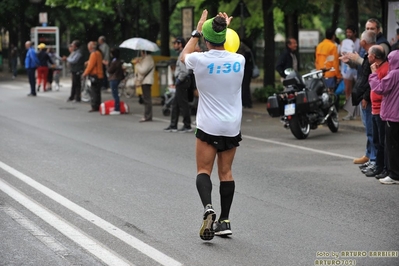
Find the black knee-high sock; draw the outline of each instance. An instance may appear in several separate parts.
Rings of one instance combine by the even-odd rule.
[[[235,180],[231,181],[220,182],[220,191],[221,209],[221,213],[219,219],[219,221],[226,220],[228,220],[229,216],[229,214],[232,203],[235,190]]]
[[[203,205],[204,207],[208,204],[212,204],[211,197],[212,187],[212,183],[208,174],[202,173],[200,174],[198,174],[196,180],[196,186]]]

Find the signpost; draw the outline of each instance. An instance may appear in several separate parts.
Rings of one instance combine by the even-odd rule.
[[[186,7],[181,8],[182,16],[182,37],[186,39],[189,39],[194,28],[194,17],[193,13],[194,11],[194,7],[190,6]]]

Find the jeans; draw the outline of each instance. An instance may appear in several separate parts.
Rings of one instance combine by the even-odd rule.
[[[103,64],[103,69],[104,77],[102,83],[102,89],[106,89],[104,90],[108,89],[109,82],[108,79],[107,73],[107,69],[106,65]]]
[[[150,121],[152,120],[152,114],[153,116],[152,109],[152,95],[151,90],[152,84],[142,84],[143,99],[144,109],[144,119]]]
[[[364,127],[365,125],[367,141],[366,146],[366,150],[365,154],[370,160],[371,161],[375,161],[376,159],[376,154],[375,147],[373,143],[373,127],[372,118],[371,107],[371,103],[368,103],[366,107],[367,108],[361,109],[362,113],[362,120]]]
[[[120,80],[111,80],[109,81],[112,92],[112,95],[114,99],[114,111],[120,111],[120,101],[118,89],[118,86],[120,82]]]
[[[36,95],[36,83],[35,76],[36,68],[28,68],[27,71],[28,76],[31,90],[30,94],[35,95]]]
[[[376,166],[378,171],[383,171],[381,170],[386,169],[385,160],[385,121],[382,121],[380,115],[378,114],[376,115],[372,115],[373,129],[373,143],[375,147],[376,151]]]
[[[180,113],[183,117],[183,120],[184,128],[191,128],[191,118],[190,107],[188,101],[188,91],[187,91],[190,87],[190,81],[187,77],[185,80],[176,85],[176,91],[175,96],[172,102],[171,119],[170,127],[177,128]]]
[[[91,86],[90,94],[91,98],[91,104],[92,110],[98,111],[101,103],[101,85],[103,84],[103,80],[101,79],[97,79],[96,81],[92,81]]]
[[[71,94],[69,98],[69,100],[72,100],[81,101],[81,78],[82,72],[80,71],[78,72],[72,72],[72,81]]]

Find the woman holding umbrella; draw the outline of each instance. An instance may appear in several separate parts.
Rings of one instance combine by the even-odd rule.
[[[136,79],[136,87],[141,85],[142,89],[144,109],[144,117],[139,122],[145,122],[152,121],[152,107],[151,88],[154,81],[154,68],[155,64],[150,51],[141,50],[140,52],[141,56],[132,60],[135,65]]]
[[[141,56],[132,60],[132,63],[135,64],[135,73],[136,77],[135,86],[137,87],[141,86],[142,87],[144,110],[144,117],[139,121],[142,122],[152,121],[152,109],[151,88],[154,81],[154,68],[155,66],[154,61],[151,55],[151,52],[155,52],[159,50],[159,48],[157,44],[148,40],[139,37],[135,37],[124,41],[119,47],[122,48],[126,48],[140,51]]]

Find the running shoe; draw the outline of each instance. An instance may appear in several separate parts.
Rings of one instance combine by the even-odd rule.
[[[391,178],[388,175],[387,177],[380,179],[379,178],[380,183],[388,185],[395,184],[399,184],[399,180],[395,180]]]
[[[232,235],[232,232],[230,222],[229,220],[221,220],[223,221],[218,221],[214,223],[214,227],[215,235],[221,236],[225,236]]]
[[[216,219],[216,214],[214,210],[213,209],[212,205],[208,204],[205,208],[203,216],[203,221],[200,230],[199,234],[201,239],[207,241],[212,240],[214,236],[215,233],[213,228],[213,224]]]

